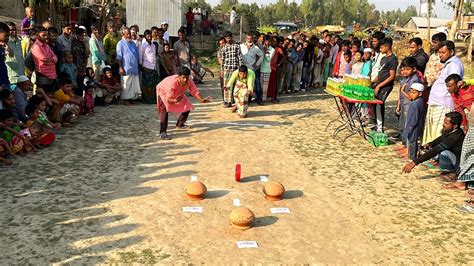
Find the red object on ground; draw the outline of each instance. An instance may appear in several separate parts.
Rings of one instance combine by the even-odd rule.
[[[56,138],[54,133],[51,132],[46,134],[40,139],[40,144],[46,146],[48,146],[52,144],[55,140],[55,138]]]
[[[240,182],[241,176],[241,164],[236,164],[235,179],[238,182]]]

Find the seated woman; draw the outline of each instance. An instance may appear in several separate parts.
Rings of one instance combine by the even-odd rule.
[[[0,138],[1,138],[8,143],[12,153],[15,154],[24,155],[31,151],[36,151],[36,149],[29,140],[32,137],[28,129],[24,124],[20,123],[13,117],[13,113],[9,109],[0,110]]]
[[[191,68],[193,80],[200,84],[204,83],[202,81],[206,73],[210,73],[212,78],[214,78],[214,73],[209,68],[202,66],[202,65],[198,60],[198,56],[196,55],[192,55],[190,68]]]

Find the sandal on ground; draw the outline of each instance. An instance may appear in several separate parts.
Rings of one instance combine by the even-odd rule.
[[[167,133],[163,132],[164,133],[160,133],[160,139],[165,140],[171,140],[171,138]]]
[[[468,203],[466,204],[464,204],[455,206],[455,209],[459,211],[460,212],[466,213],[470,213],[470,214],[474,213],[474,206],[472,204]]]

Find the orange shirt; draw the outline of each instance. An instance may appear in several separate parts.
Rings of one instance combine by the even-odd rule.
[[[71,92],[66,94],[61,88],[54,93],[54,98],[62,105],[63,105],[69,101],[70,101],[70,99],[74,97],[74,94]]]

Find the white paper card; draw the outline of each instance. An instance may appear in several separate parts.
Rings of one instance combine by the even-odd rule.
[[[192,176],[191,177],[191,181],[190,179],[191,182],[196,181],[198,181],[198,176],[194,175]]]
[[[266,176],[260,176],[260,181],[263,182],[268,182],[268,177]]]
[[[182,210],[183,212],[196,213],[202,213],[203,211],[203,207],[183,207]]]
[[[240,199],[233,199],[233,205],[236,206],[241,206],[241,204]]]
[[[256,241],[237,241],[237,244],[238,248],[258,248],[258,245]]]
[[[272,214],[287,214],[291,213],[289,208],[270,208]]]

